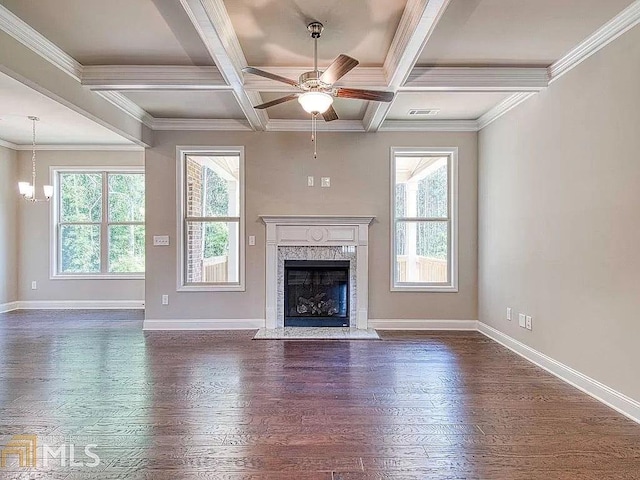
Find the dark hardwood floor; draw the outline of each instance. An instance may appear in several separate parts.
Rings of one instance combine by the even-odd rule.
[[[13,435],[37,434],[38,462],[36,468],[19,467],[17,455],[9,455],[0,472],[1,479],[241,479],[315,480],[428,479],[640,479],[640,426],[476,333],[383,333],[383,341],[251,341],[254,332],[160,332],[143,334],[141,313],[130,311],[82,311],[66,312],[20,311],[0,315],[0,448],[11,442]],[[64,467],[61,454],[44,465],[43,445],[57,450],[64,444]],[[99,455],[99,464],[83,450],[89,443],[89,452]],[[70,445],[74,445],[74,465],[69,465]]]

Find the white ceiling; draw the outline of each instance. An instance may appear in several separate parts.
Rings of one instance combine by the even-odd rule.
[[[326,66],[339,54],[344,53],[358,59],[363,66],[381,65],[389,48],[407,0],[322,0],[225,0],[224,2],[248,63],[254,66],[264,66],[313,65],[313,42],[306,27],[312,21],[320,21],[326,26],[318,43],[319,65]]]
[[[166,0],[0,0],[3,5],[83,65],[119,64],[130,65],[150,65],[155,64],[178,65],[212,65],[211,59],[178,1]]]
[[[296,129],[308,116],[295,101],[257,112],[252,106],[298,90],[286,85],[239,72],[247,64],[297,79],[299,72],[313,65],[313,45],[305,26],[316,19],[326,26],[319,43],[319,63],[321,71],[341,52],[360,60],[360,65],[341,80],[341,85],[397,92],[392,105],[337,98],[334,107],[347,130],[360,120],[364,129],[375,131],[388,119],[397,130],[415,119],[423,129],[429,120],[476,122],[477,126],[513,96],[544,89],[548,80],[547,69],[631,4],[633,0],[363,0],[107,0],[0,0],[1,4],[26,23],[15,31],[36,31],[86,68],[79,89],[111,90],[108,99],[151,128],[181,128],[205,125],[184,120],[210,121],[206,128],[229,127],[267,129],[270,119],[278,120],[277,129]],[[15,143],[30,143],[30,125],[18,119],[34,113],[42,117],[38,140],[44,143],[71,143],[130,144],[128,140],[64,106],[3,75],[0,85],[0,139]],[[413,69],[417,66],[476,67],[460,74],[432,69]],[[409,108],[440,110],[435,117],[408,116]],[[505,76],[495,67],[533,67]],[[0,28],[11,35],[5,14]],[[340,131],[340,121],[331,126]],[[489,68],[488,74],[477,67]]]
[[[0,73],[0,139],[18,145],[28,145],[32,143],[32,122],[26,117],[35,115],[41,119],[36,126],[36,136],[37,144],[56,144],[133,145],[133,143],[104,127],[6,75]]]
[[[630,4],[634,0],[453,0],[448,8],[418,60],[418,65],[534,65],[549,66],[576,45]]]
[[[126,92],[126,96],[154,117],[165,118],[244,119],[243,113],[231,92],[221,92],[206,90],[197,91],[163,90],[137,91]]]

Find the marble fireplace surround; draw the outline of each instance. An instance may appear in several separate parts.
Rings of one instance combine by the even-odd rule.
[[[351,303],[350,314],[350,326],[360,329],[368,329],[368,228],[374,216],[278,216],[262,215],[260,217],[266,226],[266,277],[265,328],[271,329],[284,327],[283,290],[284,259],[351,259],[350,274]]]

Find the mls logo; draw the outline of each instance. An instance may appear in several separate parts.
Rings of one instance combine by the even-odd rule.
[[[59,457],[59,465],[63,467],[67,466],[67,460],[69,467],[97,467],[100,463],[100,457],[94,452],[92,450],[98,447],[94,444],[85,445],[83,451],[84,457],[88,457],[92,461],[86,462],[79,460],[80,456],[76,450],[76,445],[72,444],[61,444],[57,449],[43,444],[42,459],[42,466],[47,467],[52,459]]]
[[[97,467],[100,463],[100,458],[93,450],[98,446],[94,444],[86,444],[83,449],[77,449],[76,445],[72,444],[62,444],[55,448],[45,444],[41,445],[42,454],[41,463],[43,467],[47,467],[53,459],[57,459],[60,466],[65,467]],[[30,467],[32,468],[37,467],[38,454],[37,453],[37,435],[14,435],[0,452],[0,467],[6,467],[8,458],[18,456],[19,467],[24,468]]]
[[[14,435],[1,451],[0,456],[0,467],[6,467],[7,455],[17,455],[19,460],[19,467],[35,467],[37,462],[37,439],[36,435]]]

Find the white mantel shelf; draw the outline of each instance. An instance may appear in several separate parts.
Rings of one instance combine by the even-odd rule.
[[[357,300],[355,322],[351,320],[351,325],[361,329],[368,329],[368,229],[375,216],[347,215],[340,216],[332,215],[261,215],[260,217],[266,226],[266,281],[265,328],[270,329],[283,327],[284,318],[278,318],[277,308],[278,300],[278,248],[287,246],[294,247],[324,247],[347,246],[356,248],[356,266]]]
[[[261,215],[260,217],[265,224],[298,225],[369,225],[376,216],[355,216],[313,215],[303,215],[305,216],[293,215],[278,216],[272,215]]]

